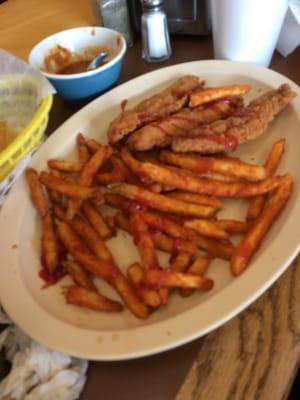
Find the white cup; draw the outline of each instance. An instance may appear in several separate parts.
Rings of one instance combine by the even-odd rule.
[[[288,5],[288,0],[211,0],[211,12],[213,33],[214,55],[216,59],[228,59],[233,61],[248,62],[267,67],[270,63],[278,38]]]

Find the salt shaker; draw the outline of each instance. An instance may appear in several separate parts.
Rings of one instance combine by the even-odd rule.
[[[141,19],[142,47],[142,58],[148,62],[160,62],[168,59],[171,55],[170,41],[166,15],[163,8],[163,0],[141,0],[143,11]]]

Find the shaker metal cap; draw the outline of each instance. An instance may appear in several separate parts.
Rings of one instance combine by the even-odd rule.
[[[163,0],[141,0],[142,5],[143,5],[147,7],[152,7],[159,6],[163,4]]]

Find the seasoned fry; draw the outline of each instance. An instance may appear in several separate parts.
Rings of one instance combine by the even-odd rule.
[[[42,264],[47,270],[50,274],[54,272],[58,265],[58,258],[59,260],[58,251],[58,247],[56,235],[54,226],[52,216],[49,211],[42,219],[42,229],[41,252],[41,256]]]
[[[231,260],[231,270],[234,276],[240,275],[248,266],[249,262],[260,245],[263,239],[288,200],[292,192],[293,182],[291,175],[287,175],[283,182],[270,196],[261,214],[253,223],[251,227],[239,244],[234,253]]]
[[[220,157],[204,156],[189,154],[181,154],[165,150],[160,153],[160,160],[167,163],[180,167],[184,169],[198,174],[205,173],[215,173],[233,177],[250,181],[259,181],[264,179],[268,176],[268,172],[264,167],[245,163],[238,159],[227,157]]]
[[[230,234],[239,234],[247,232],[250,226],[250,224],[246,222],[230,219],[223,219],[221,220],[215,220],[215,223],[220,227]]]
[[[131,265],[130,265],[127,270],[128,277],[129,279],[135,287],[139,295],[146,305],[155,308],[159,307],[161,304],[161,300],[160,296],[156,290],[148,288],[142,285],[142,282],[144,271],[140,264],[136,263],[135,263]]]
[[[210,206],[216,209],[222,209],[223,207],[223,203],[217,197],[211,196],[202,195],[188,192],[175,191],[167,194],[165,195],[168,197],[176,198],[177,199],[191,203]]]
[[[131,175],[129,171],[121,159],[115,156],[112,156],[110,160],[112,166],[112,170],[108,172],[104,172],[100,171],[96,176],[96,181],[100,184],[108,185],[109,184],[119,182],[123,182],[127,180],[131,180]]]
[[[183,252],[181,252],[171,257],[171,261],[170,259],[170,269],[176,272],[185,272],[187,268],[190,263],[191,259],[191,255],[187,253]]]
[[[40,217],[43,218],[48,212],[48,205],[46,196],[41,185],[39,181],[38,173],[32,168],[27,168],[26,173],[26,177],[30,192],[31,199]]]
[[[195,233],[194,231],[186,227],[181,223],[173,219],[156,213],[143,211],[143,215],[146,222],[150,225],[171,236],[175,238],[174,246],[179,245],[177,250],[173,248],[171,251],[173,253],[177,253],[181,251],[186,251],[182,246],[182,239],[184,239],[186,243],[192,243],[211,254],[211,255],[215,257],[219,257],[223,259],[230,259],[234,248],[230,243],[223,243],[219,241],[212,239],[207,238]],[[152,236],[155,245],[156,236],[157,238],[159,233],[154,232]]]
[[[80,174],[79,180],[79,184],[85,187],[89,187],[92,185],[94,177],[97,172],[107,158],[109,158],[112,153],[112,149],[108,146],[101,146],[93,155],[89,160],[84,166]],[[80,199],[70,199],[68,203],[67,215],[67,219],[72,219],[77,212],[80,208],[81,204],[82,203]]]
[[[184,222],[184,226],[191,229],[204,236],[207,236],[213,238],[219,239],[223,239],[225,240],[229,238],[228,234],[222,227],[217,224],[212,220],[198,219],[194,220],[192,220]]]
[[[189,274],[195,274],[193,275],[203,276],[204,274],[207,270],[212,260],[212,258],[208,257],[200,256],[196,258],[196,259],[189,267],[186,271]],[[193,289],[183,288],[180,289],[180,294],[184,297],[186,297],[193,293]]]
[[[201,289],[206,291],[211,290],[213,286],[213,282],[211,279],[200,276],[177,272],[170,270],[157,270],[154,269],[150,270],[146,270],[144,274],[143,281],[146,285],[157,287],[176,287],[196,289]]]
[[[110,185],[111,191],[143,205],[162,211],[168,212],[180,215],[187,216],[207,217],[211,216],[215,213],[215,209],[211,207],[188,203],[175,199],[166,197],[165,195],[155,193],[141,187],[124,183]]]
[[[196,107],[202,104],[208,103],[214,101],[224,98],[229,98],[235,96],[239,96],[243,95],[248,92],[251,88],[251,86],[247,84],[242,85],[220,86],[219,87],[205,88],[198,91],[191,92],[189,103],[189,107]]]
[[[96,311],[113,312],[120,312],[123,310],[123,306],[118,302],[110,299],[104,296],[97,292],[93,291],[81,286],[73,285],[68,288],[65,294],[65,296],[67,303],[91,309]]]
[[[89,198],[93,198],[95,200],[99,203],[103,201],[103,195],[100,189],[91,187],[85,187],[76,183],[61,177],[58,177],[43,171],[40,175],[39,181],[43,184],[49,188],[57,191],[66,195],[70,197],[76,198],[84,200]]]
[[[274,175],[280,163],[285,147],[285,139],[281,139],[274,143],[265,163],[265,168],[270,176]],[[266,198],[262,195],[263,196],[258,196],[252,199],[251,199],[247,213],[247,221],[251,221],[257,218],[261,213],[265,203]]]
[[[197,246],[204,250],[212,256],[226,260],[230,260],[234,250],[234,246],[229,242],[223,242],[216,240],[207,238],[200,235],[195,236],[195,242]]]
[[[88,150],[84,136],[80,133],[79,135],[78,133],[76,140],[78,156],[80,162],[85,163],[89,160],[90,156],[90,154]]]
[[[215,221],[211,220],[201,219],[187,221],[183,224],[176,221],[161,214],[153,212],[142,211],[143,217],[147,224],[156,228],[172,236],[188,240],[193,239],[194,236],[193,231],[196,231],[204,236],[206,236],[221,239],[228,239],[229,235],[220,227],[219,227]]]
[[[113,286],[118,292],[129,309],[139,318],[146,319],[149,313],[148,308],[143,304],[135,293],[131,285],[115,264],[102,260],[101,260],[93,255],[88,248],[80,239],[70,226],[64,222],[57,222],[59,238],[73,257],[79,263],[89,271],[95,275],[105,280]]]
[[[113,263],[97,258],[82,241],[72,228],[66,223],[60,220],[57,224],[58,234],[60,239],[66,248],[78,263],[84,267],[89,271],[98,277],[110,282],[119,274],[119,270]]]
[[[57,170],[63,172],[72,172],[76,173],[81,171],[84,165],[84,163],[80,162],[69,161],[58,159],[49,159],[47,163],[49,168]]]
[[[94,254],[99,258],[105,261],[109,262],[114,263],[114,260],[112,255],[108,248],[105,244],[99,233],[86,221],[81,217],[77,215],[70,221],[70,225],[77,234],[85,241],[87,245]]]
[[[147,306],[143,303],[135,292],[134,288],[128,280],[124,275],[120,273],[114,278],[113,283],[114,287],[122,298],[130,311],[136,316],[141,319],[146,319],[149,315],[149,310]]]
[[[184,252],[180,252],[171,256],[169,268],[173,271],[178,272],[185,272],[187,268],[190,263],[191,259],[192,258],[190,254]],[[164,288],[166,291],[164,301],[165,299],[165,303],[167,302],[168,298],[172,291],[172,288]]]
[[[185,252],[189,254],[193,254],[196,253],[197,249],[196,245],[192,242],[180,239],[175,239],[168,236],[160,232],[152,232],[152,237],[155,247],[160,250],[172,254],[176,254],[180,252]],[[128,232],[131,233],[131,230],[129,220],[121,213],[117,213],[114,217],[114,221],[119,228]]]
[[[60,193],[54,190],[50,189],[48,189],[47,192],[50,200],[52,204],[62,204],[63,200],[63,195]]]
[[[139,162],[132,157],[128,149],[123,148],[121,152],[122,158],[127,165],[141,176],[164,185],[173,186],[181,190],[220,197],[231,197],[235,198],[252,197],[269,192],[279,186],[284,178],[280,176],[268,178],[262,181],[247,183],[241,182],[231,183],[214,181],[204,178],[200,178],[181,170],[150,163],[146,162]]]
[[[133,235],[134,241],[138,249],[143,267],[146,269],[159,268],[158,258],[155,252],[154,244],[147,225],[143,217],[143,213],[137,212],[130,215],[130,219],[131,231]]]
[[[107,239],[113,236],[113,232],[112,230],[105,221],[99,210],[90,202],[88,201],[84,201],[82,205],[82,209],[83,213],[87,219],[93,227],[103,239]]]
[[[97,291],[97,289],[90,275],[77,263],[71,260],[63,260],[62,262],[62,266],[64,267],[71,277],[73,279],[74,283],[91,291]]]
[[[102,144],[101,144],[94,139],[89,139],[85,141],[85,143],[87,147],[91,152],[92,153],[94,153],[98,151],[101,146],[102,148]]]

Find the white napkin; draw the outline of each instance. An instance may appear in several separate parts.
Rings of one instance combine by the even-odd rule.
[[[86,381],[86,373],[88,365],[87,361],[74,358],[66,354],[54,351],[45,347],[30,339],[19,329],[13,325],[9,325],[0,335],[0,351],[4,351],[6,359],[10,361],[12,365],[10,372],[0,383],[0,400],[74,400],[78,399]],[[8,323],[7,317],[0,311],[0,323]]]
[[[288,10],[285,17],[279,37],[276,48],[279,53],[285,57],[292,53],[300,44],[300,0],[290,0]]]

